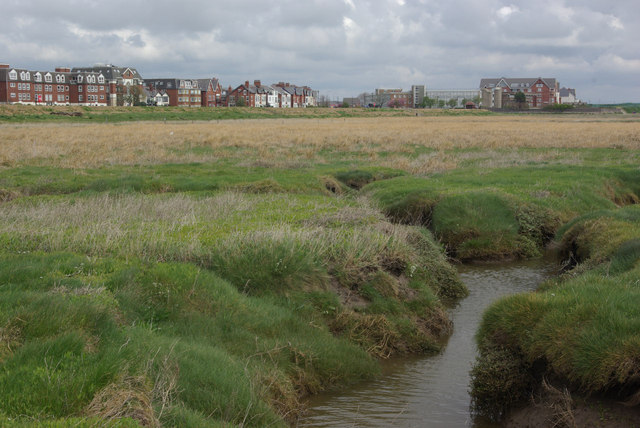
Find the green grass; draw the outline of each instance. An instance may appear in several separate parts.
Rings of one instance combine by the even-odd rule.
[[[57,106],[53,107],[43,106],[4,106],[0,111],[0,122],[13,123],[38,122],[103,123],[107,122],[114,123],[136,121],[202,121],[225,120],[258,119],[320,118],[378,117],[385,116],[415,116],[415,110],[395,109],[371,109],[357,108],[335,109],[316,107],[294,109],[229,107],[209,108],[161,107],[101,107]],[[420,110],[419,115],[436,116],[465,116],[491,115],[489,111],[449,110],[437,110]],[[81,116],[74,116],[54,114],[56,112],[79,112]]]
[[[363,190],[378,201],[383,211],[394,220],[411,224],[420,224],[429,227],[444,244],[452,255],[463,260],[468,259],[536,256],[562,223],[582,213],[605,209],[613,209],[617,204],[632,202],[638,199],[640,177],[637,169],[606,167],[537,166],[539,167],[499,168],[479,172],[476,168],[461,169],[427,178],[404,176],[368,184]]]
[[[562,379],[583,393],[615,393],[618,400],[626,400],[635,390],[637,373],[639,369],[640,341],[638,334],[640,330],[640,245],[640,211],[637,206],[629,206],[616,210],[602,211],[583,216],[565,227],[561,234],[564,254],[573,255],[578,266],[563,276],[543,284],[539,292],[508,297],[494,304],[484,315],[477,337],[481,356],[474,370],[474,382],[472,393],[477,411],[496,417],[502,416],[514,397],[526,398],[527,394],[520,386],[496,400],[487,389],[487,378],[499,365],[492,357],[497,353],[503,353],[502,361],[511,361],[517,368],[509,372],[504,382],[519,386],[523,379],[538,378],[543,375]],[[532,389],[537,383],[527,380],[527,388]]]
[[[0,205],[2,252],[0,256],[0,330],[3,341],[0,356],[1,409],[10,419],[23,415],[43,420],[111,414],[108,409],[119,409],[116,392],[130,391],[138,398],[130,415],[140,421],[159,419],[162,424],[203,421],[260,426],[291,420],[300,409],[300,396],[371,377],[379,371],[373,356],[386,356],[401,352],[435,352],[441,339],[449,330],[441,299],[458,298],[467,292],[428,231],[390,223],[364,199],[317,194],[281,193],[147,194],[131,191],[113,194],[87,191],[73,194],[20,197]],[[354,308],[345,296],[356,295],[359,303]],[[168,394],[156,389],[170,386]]]

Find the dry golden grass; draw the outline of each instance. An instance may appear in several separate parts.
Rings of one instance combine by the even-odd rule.
[[[514,149],[511,162],[525,161],[518,149],[527,148],[569,149],[574,148],[613,148],[640,149],[640,121],[611,116],[494,116],[353,118],[345,119],[243,120],[196,123],[163,123],[159,122],[79,125],[69,124],[42,124],[0,125],[0,165],[42,164],[70,168],[81,168],[111,165],[152,164],[171,162],[207,162],[222,159],[235,159],[247,165],[257,162],[265,166],[296,167],[327,162],[329,156],[339,154],[342,159],[374,161],[379,165],[403,169],[418,174],[454,168],[466,159],[451,151],[463,148],[478,148],[484,151]],[[558,153],[551,150],[548,155],[534,154],[537,159],[554,160]],[[416,157],[410,155],[423,147],[437,151]]]

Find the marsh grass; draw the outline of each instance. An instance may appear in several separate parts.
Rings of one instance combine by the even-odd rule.
[[[521,362],[519,367],[508,375],[507,382],[514,382],[534,376],[539,381],[540,374],[546,374],[562,380],[585,394],[615,394],[619,400],[627,400],[636,392],[639,367],[640,343],[638,336],[640,325],[640,272],[638,243],[640,218],[637,205],[618,209],[594,212],[577,219],[565,227],[561,234],[565,257],[571,256],[578,265],[563,276],[543,284],[538,293],[524,294],[505,298],[490,307],[484,315],[477,337],[481,356],[474,370],[474,384],[472,393],[481,413],[483,405],[488,407],[488,413],[501,413],[500,406],[513,404],[504,397],[494,400],[486,389],[492,383],[484,378],[500,366],[491,358],[498,348],[511,355],[518,355]],[[497,407],[491,407],[492,399]]]
[[[205,419],[249,426],[262,426],[292,419],[300,410],[299,396],[367,378],[378,371],[372,355],[385,357],[398,352],[434,352],[448,325],[439,296],[459,296],[466,291],[429,233],[410,226],[390,224],[366,197],[346,198],[302,194],[225,192],[212,195],[111,193],[89,193],[72,196],[23,197],[0,205],[0,234],[4,249],[0,281],[3,285],[0,360],[5,370],[0,383],[11,397],[1,398],[8,416],[31,415],[44,419],[78,415],[108,418],[130,417],[145,425]],[[344,296],[354,293],[364,305],[351,308]],[[388,289],[371,293],[384,276]]]
[[[0,422],[55,424],[94,423],[194,426],[282,426],[296,419],[303,395],[373,377],[379,369],[374,358],[406,352],[435,352],[451,329],[442,301],[454,302],[468,292],[447,260],[443,246],[461,259],[535,255],[562,223],[584,215],[557,232],[569,249],[580,251],[581,268],[535,295],[516,297],[489,313],[482,337],[522,359],[511,368],[537,366],[541,354],[546,367],[591,391],[626,386],[636,371],[636,347],[637,209],[617,207],[639,201],[638,122],[579,117],[447,116],[401,117],[403,113],[387,112],[370,117],[345,117],[359,112],[338,112],[308,111],[313,117],[279,120],[130,123],[6,123],[48,113],[44,110],[15,109],[0,130]],[[119,120],[136,114],[149,118],[161,110],[87,110],[83,120]],[[191,117],[214,115],[213,111],[203,110]],[[595,302],[605,294],[611,299],[599,306]],[[226,110],[241,117],[246,110]]]

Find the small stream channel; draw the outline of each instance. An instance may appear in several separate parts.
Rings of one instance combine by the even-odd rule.
[[[298,423],[298,427],[461,427],[487,428],[496,426],[487,421],[474,420],[470,413],[469,372],[476,356],[474,337],[484,310],[500,297],[515,293],[535,290],[539,283],[556,273],[557,266],[553,257],[549,255],[545,259],[494,264],[472,264],[459,266],[459,274],[469,289],[470,295],[449,311],[455,328],[443,351],[436,356],[422,357],[396,358],[383,362],[383,375],[373,381],[363,383],[345,391],[314,396],[309,403],[308,410]]]

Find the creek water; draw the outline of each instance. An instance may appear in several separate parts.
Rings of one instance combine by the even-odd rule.
[[[469,373],[477,353],[474,339],[483,311],[492,303],[501,297],[516,293],[535,290],[539,283],[556,273],[557,267],[551,256],[543,259],[495,264],[472,264],[459,266],[459,275],[469,289],[470,295],[449,311],[454,324],[454,331],[440,354],[426,357],[394,358],[383,362],[383,374],[375,380],[359,384],[347,390],[313,396],[308,403],[308,410],[298,422],[297,427],[460,427],[489,428],[495,426],[491,422],[475,418],[470,414]]]

